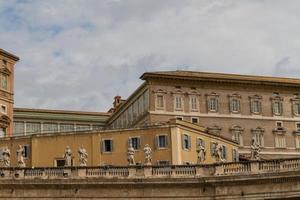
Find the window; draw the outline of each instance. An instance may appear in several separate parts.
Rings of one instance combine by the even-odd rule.
[[[50,132],[58,132],[58,124],[56,123],[43,123],[43,132],[47,133]]]
[[[113,140],[111,139],[103,139],[102,142],[102,152],[112,152],[113,150]]]
[[[239,113],[240,111],[240,100],[236,99],[232,99],[230,103],[230,111],[233,113]]]
[[[222,159],[227,160],[227,149],[225,145],[222,145]]]
[[[239,162],[239,154],[237,150],[236,149],[232,149],[232,161],[235,162]]]
[[[30,146],[29,145],[25,145],[23,146],[24,150],[23,154],[24,158],[29,158],[30,156]]]
[[[91,128],[92,127],[88,124],[77,124],[76,127],[76,131],[81,131],[90,130]]]
[[[41,123],[39,122],[27,122],[26,125],[26,133],[29,134],[33,134],[40,133],[41,131]]]
[[[192,117],[191,120],[192,123],[197,124],[199,123],[199,118],[197,117]]]
[[[185,134],[183,134],[182,137],[182,148],[186,150],[191,150],[191,137],[189,135]]]
[[[293,103],[293,111],[294,115],[300,115],[300,102],[297,102]]]
[[[8,75],[2,74],[1,87],[6,90],[8,89]]]
[[[14,124],[14,131],[13,135],[24,135],[25,134],[24,127],[24,122],[20,121],[21,122],[15,121]]]
[[[198,100],[197,96],[193,95],[194,96],[190,96],[190,103],[191,111],[198,111]]]
[[[66,124],[60,124],[60,132],[63,132],[74,131],[75,127],[74,129],[74,124],[68,124],[64,123]]]
[[[208,103],[208,110],[212,112],[217,112],[218,110],[218,102],[217,98],[209,98]]]
[[[183,97],[181,96],[175,96],[175,110],[183,110]]]
[[[300,122],[297,122],[296,125],[296,131],[300,131]]]
[[[157,135],[155,139],[156,143],[156,147],[159,148],[166,148],[168,145],[168,136],[166,135],[158,135],[158,137]]]
[[[261,102],[258,100],[253,100],[251,103],[251,113],[255,113],[256,114],[261,113]]]
[[[276,101],[272,103],[273,109],[273,114],[276,115],[282,115],[282,102]]]
[[[275,147],[278,148],[284,148],[286,147],[286,143],[285,136],[284,134],[275,134]]]
[[[262,147],[264,146],[264,131],[266,130],[262,129],[264,128],[258,127],[254,129],[251,129],[252,135],[252,137],[259,146]]]
[[[64,167],[65,165],[65,159],[55,159],[55,167]]]
[[[215,142],[211,142],[210,145],[210,152],[211,156],[215,156],[216,149],[217,147],[217,143]]]
[[[0,110],[1,108],[1,113],[6,114],[7,114],[7,109],[6,105],[1,105],[1,106]]]
[[[283,126],[283,122],[281,121],[276,121],[276,130],[283,130],[284,129]]]
[[[130,137],[128,140],[128,146],[130,146],[130,143],[135,150],[141,149],[140,148],[141,144],[140,143],[140,137]]]
[[[176,117],[177,120],[183,120],[183,117]]]
[[[156,107],[161,109],[164,108],[164,96],[162,95],[157,95],[156,98]]]

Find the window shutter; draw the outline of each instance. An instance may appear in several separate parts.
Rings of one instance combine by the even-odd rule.
[[[260,101],[258,101],[258,112],[261,113],[262,111],[262,102]]]
[[[237,100],[237,111],[240,112],[241,110],[241,105],[240,107],[241,101],[239,100]]]
[[[127,143],[128,149],[130,147],[131,141],[131,137],[129,137]]]
[[[140,149],[141,147],[141,138],[139,137],[137,138],[138,144],[137,145],[137,149]]]
[[[233,105],[234,107],[233,102],[233,100],[231,98],[229,108],[232,113],[233,110]]]
[[[185,149],[184,142],[184,134],[182,134],[181,137],[182,149]]]
[[[295,103],[292,103],[293,113],[294,114],[298,114],[298,113],[297,110],[298,112],[297,107]]]
[[[155,148],[159,148],[159,137],[160,136],[156,135],[154,140],[155,146]]]
[[[215,104],[216,108],[217,113],[218,112],[219,106],[219,102],[217,98],[215,100],[216,106]]]
[[[254,111],[254,102],[252,101],[250,101],[250,110],[252,114]]]
[[[112,153],[114,149],[113,144],[113,140],[110,140],[111,150]]]
[[[192,137],[188,136],[188,149],[191,150],[191,138]]]
[[[215,152],[215,143],[211,142],[210,144],[210,148],[211,156],[214,156]]]
[[[101,148],[100,146],[101,153],[103,153],[105,151],[104,146],[104,141],[103,139],[100,143]]]
[[[236,161],[235,157],[236,158],[235,152],[236,154],[235,149],[232,149],[232,161],[235,162]]]
[[[169,140],[167,134],[165,137],[166,145],[167,148],[169,145]]]
[[[210,110],[211,106],[210,107],[211,102],[209,98],[207,100],[207,110],[210,111],[211,109]]]
[[[283,103],[281,101],[279,105],[280,105],[280,113],[282,116],[283,112]]]
[[[275,102],[273,100],[272,105],[272,111],[274,115],[275,113]]]
[[[224,151],[222,151],[223,155],[223,159],[226,159],[227,153],[226,146],[223,146],[222,150]]]
[[[31,149],[29,145],[27,147],[27,153],[26,151],[27,155],[27,158],[30,158],[31,156]]]

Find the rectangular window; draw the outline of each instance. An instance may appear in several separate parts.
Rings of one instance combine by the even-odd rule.
[[[227,159],[227,150],[226,146],[223,145],[222,148],[222,159],[228,160]]]
[[[160,135],[156,136],[156,147],[159,148],[166,148],[168,145],[168,136],[166,135]]]
[[[198,101],[197,96],[192,96],[190,97],[191,111],[198,111]]]
[[[240,100],[236,99],[232,99],[230,103],[230,108],[231,112],[235,113],[239,113],[240,111]]]
[[[297,122],[296,125],[296,130],[299,131],[300,131],[300,122]]]
[[[252,101],[251,102],[251,112],[257,114],[261,113],[261,102],[258,100],[254,100]]]
[[[232,161],[235,162],[239,162],[239,155],[237,150],[236,149],[232,149]]]
[[[217,143],[215,142],[211,142],[210,145],[210,150],[211,156],[214,156],[216,151]]]
[[[210,98],[208,101],[208,110],[212,112],[217,112],[218,110],[218,99],[216,98]]]
[[[197,124],[199,123],[199,118],[197,117],[192,117],[191,120],[192,123]]]
[[[170,161],[166,160],[157,160],[157,165],[169,165],[170,163]]]
[[[293,103],[293,113],[296,115],[300,115],[300,102],[295,102],[297,103]]]
[[[92,127],[88,124],[77,124],[76,127],[76,131],[81,131],[90,130],[91,128]]]
[[[58,124],[56,123],[43,123],[43,132],[45,133],[58,132]]]
[[[286,146],[286,144],[285,135],[281,135],[277,134],[279,135],[275,135],[275,147],[278,148],[285,148]]]
[[[71,124],[63,123],[65,124],[60,124],[60,132],[64,132],[73,131],[75,130],[74,125],[75,124]]]
[[[233,131],[232,134],[233,132],[232,139],[237,142],[238,142],[238,144],[242,145],[242,135],[240,131]]]
[[[65,165],[65,159],[55,159],[55,167],[64,167]]]
[[[182,148],[184,149],[191,150],[191,137],[189,135],[185,134],[183,134],[182,137]]]
[[[27,122],[26,125],[26,134],[36,134],[41,132],[41,123],[37,122]]]
[[[272,104],[273,108],[273,114],[276,115],[281,115],[282,113],[282,102],[278,101],[274,101]]]
[[[111,139],[103,139],[102,142],[102,152],[112,152],[113,150],[113,140]]]
[[[183,108],[183,98],[180,96],[175,96],[175,109],[178,110],[182,110]]]
[[[263,133],[257,132],[255,133],[253,133],[253,138],[257,144],[259,144],[260,147],[263,147],[264,145],[264,137]]]
[[[140,137],[130,137],[128,141],[128,146],[131,144],[134,149],[136,150],[140,149],[141,144],[140,141]]]
[[[162,95],[157,95],[156,98],[156,107],[159,108],[164,108],[164,96]]]
[[[284,129],[283,126],[283,122],[281,121],[276,121],[276,129],[279,130],[283,130]]]
[[[24,135],[25,134],[24,131],[24,122],[20,122],[16,121],[15,123],[14,121],[14,131],[13,135]]]
[[[29,158],[30,156],[30,146],[29,145],[25,145],[23,146],[24,150],[24,155],[23,153],[24,158]]]

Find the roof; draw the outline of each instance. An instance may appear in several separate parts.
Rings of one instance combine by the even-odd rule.
[[[1,54],[12,59],[16,61],[18,61],[20,58],[15,55],[8,52],[0,48],[0,54]]]
[[[234,74],[216,73],[207,72],[191,71],[178,70],[176,71],[169,71],[151,72],[147,72],[143,74],[140,78],[143,80],[146,80],[150,78],[155,78],[178,79],[190,80],[203,81],[210,81],[221,82],[242,83],[258,84],[271,85],[295,86],[300,87],[300,79],[292,78],[275,77],[267,76],[245,75]]]
[[[102,123],[107,120],[110,115],[110,113],[100,112],[96,112],[76,111],[60,110],[40,109],[20,108],[14,108],[14,119],[20,118],[35,119],[57,120],[81,121],[96,122]]]

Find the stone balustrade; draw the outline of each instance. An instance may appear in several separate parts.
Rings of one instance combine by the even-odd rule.
[[[72,178],[72,179],[93,178],[157,178],[161,177],[178,178],[209,177],[216,176],[241,175],[280,172],[300,170],[300,159],[282,159],[278,160],[256,161],[212,164],[208,165],[185,165],[153,166],[112,166],[90,167],[71,167],[57,168],[53,167],[37,168],[0,168],[0,179],[34,179],[38,178],[45,179]]]

